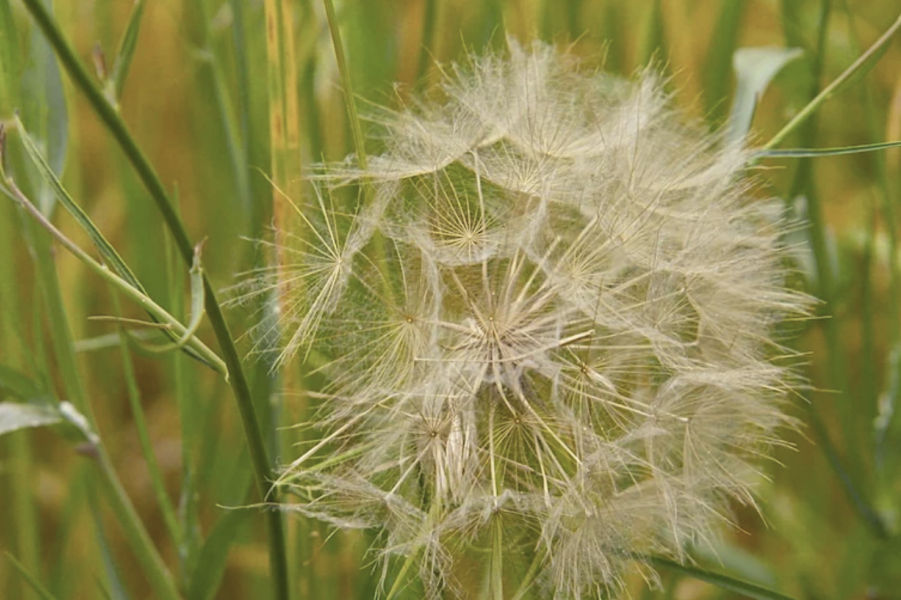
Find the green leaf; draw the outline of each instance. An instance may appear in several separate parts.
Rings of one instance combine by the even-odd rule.
[[[680,572],[693,578],[709,583],[726,590],[734,592],[755,600],[792,600],[790,597],[764,587],[723,574],[695,567],[684,565],[674,561],[660,557],[646,557],[652,565]]]
[[[26,120],[34,133],[34,138],[44,150],[47,162],[54,173],[62,175],[68,144],[68,116],[64,91],[58,63],[50,46],[42,36],[31,34],[30,45],[22,76],[20,107]],[[29,168],[27,172],[32,186],[31,190],[42,212],[46,215],[51,215],[55,204],[53,190],[43,181],[43,177]],[[41,0],[47,11],[52,11],[51,0]]]
[[[728,93],[730,58],[735,52],[735,46],[739,39],[739,32],[747,2],[746,0],[730,0],[722,3],[721,12],[714,28],[705,63],[704,92],[709,121],[718,125],[725,116],[725,99]]]
[[[41,583],[39,578],[28,571],[13,555],[8,552],[5,553],[7,557],[19,573],[27,582],[35,593],[43,600],[57,600]]]
[[[99,251],[105,263],[111,266],[114,272],[131,286],[149,298],[147,291],[121,257],[94,224],[90,218],[72,198],[42,155],[34,141],[28,133],[18,116],[16,122],[27,153],[38,170],[45,183],[50,187],[66,209],[87,234]],[[200,356],[196,351],[188,347],[183,347],[191,336],[183,341],[170,330],[164,329],[164,333],[172,340],[177,343],[175,347],[180,348],[189,355],[203,363],[212,366],[209,361]],[[158,322],[157,318],[151,315],[154,320]]]
[[[885,142],[834,148],[815,149],[805,148],[778,150],[763,150],[754,155],[758,158],[812,158],[853,154],[886,150],[897,147],[901,147],[901,141],[893,141],[891,142]]]
[[[110,80],[114,103],[118,106],[134,54],[146,3],[144,0],[136,0],[134,9],[131,14],[119,46]]]
[[[212,531],[202,547],[196,567],[192,573],[187,598],[191,600],[208,600],[214,597],[219,587],[230,547],[240,531],[241,527],[254,512],[247,510],[231,510],[217,520]]]
[[[17,116],[16,121],[27,152],[32,161],[39,171],[43,179],[50,187],[64,206],[88,235],[101,254],[104,261],[113,268],[115,272],[133,287],[146,295],[146,291],[136,277],[111,245],[100,232],[85,212],[73,200],[41,153],[34,141],[28,133],[22,121]]]
[[[0,435],[9,433],[24,429],[55,425],[63,422],[64,418],[58,409],[52,406],[25,404],[10,402],[0,402]]]
[[[801,56],[803,51],[797,48],[755,47],[738,49],[733,56],[733,66],[737,79],[737,86],[727,126],[727,142],[738,142],[744,139],[749,131],[758,102],[774,77],[790,62]]]
[[[17,58],[19,54],[18,49],[18,37],[9,0],[0,0],[0,120],[9,116],[18,102],[19,76],[20,65]]]
[[[27,402],[40,397],[42,393],[41,387],[31,378],[15,369],[0,364],[0,393],[12,396],[24,402]]]
[[[787,124],[765,145],[766,150],[779,145],[785,138],[805,121],[825,102],[841,90],[850,82],[866,74],[879,60],[884,54],[892,38],[901,27],[901,15],[880,38],[839,76],[814,98]]]
[[[110,545],[109,540],[103,525],[103,514],[101,510],[98,495],[95,490],[89,490],[89,507],[93,517],[95,527],[95,531],[101,562],[105,576],[105,580],[98,574],[96,584],[104,595],[111,600],[130,600],[122,580],[114,549]]]

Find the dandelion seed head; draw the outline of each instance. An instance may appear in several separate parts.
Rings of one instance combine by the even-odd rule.
[[[287,469],[281,480],[298,494],[297,510],[343,528],[374,528],[382,534],[375,554],[386,563],[393,557],[415,560],[427,597],[460,593],[462,555],[474,547],[512,558],[501,569],[512,580],[523,573],[515,558],[535,560],[547,597],[580,599],[622,589],[624,572],[650,551],[683,559],[685,545],[709,541],[720,524],[729,522],[729,502],[754,503],[751,485],[788,419],[781,408],[796,382],[789,353],[772,336],[779,320],[806,315],[809,299],[785,287],[787,255],[780,238],[786,227],[768,204],[754,199],[744,171],[749,152],[679,118],[657,78],[647,72],[630,81],[586,69],[578,60],[539,43],[525,49],[511,42],[508,56],[490,55],[450,69],[438,100],[415,100],[397,112],[382,108],[373,119],[383,128],[383,151],[363,173],[352,161],[321,167],[311,179],[312,201],[298,208],[297,229],[278,234],[293,241],[245,291],[244,298],[275,296],[279,308],[260,324],[260,347],[277,336],[276,367],[314,350],[323,355],[325,437]],[[369,201],[356,212],[347,208],[363,188]]]

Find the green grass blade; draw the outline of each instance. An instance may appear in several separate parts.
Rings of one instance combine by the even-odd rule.
[[[42,396],[42,387],[36,381],[17,370],[7,366],[0,364],[0,393],[12,396],[24,402],[32,401]]]
[[[210,600],[214,598],[220,586],[230,548],[251,514],[248,510],[232,510],[219,517],[210,534],[204,543],[195,569],[191,576],[186,600]]]
[[[31,34],[29,42],[29,56],[24,65],[19,108],[34,134],[34,138],[46,149],[47,162],[54,173],[62,174],[68,148],[68,115],[63,86],[57,61],[50,46],[42,36]],[[26,169],[28,180],[31,185],[30,191],[36,199],[42,211],[48,215],[52,214],[55,203],[55,196],[52,190],[33,169]],[[45,10],[52,11],[50,0],[41,0]]]
[[[184,326],[140,290],[97,262],[61,233],[15,186],[11,181],[7,181],[11,194],[35,221],[92,271],[147,311],[156,321],[165,326],[171,335],[182,336],[187,331]],[[203,361],[227,379],[228,370],[224,362],[198,338],[194,335],[189,343],[191,348]],[[66,350],[73,354],[72,364],[69,368],[75,373],[74,359],[74,343],[66,325],[67,338],[65,344]],[[82,399],[86,397],[83,390],[77,390],[76,395]],[[76,372],[73,381],[79,381]],[[82,406],[86,404],[83,400],[79,402]]]
[[[892,148],[901,147],[901,141],[892,141],[843,147],[816,149],[803,148],[779,150],[764,150],[755,154],[755,158],[813,158],[844,155],[881,151]]]
[[[901,26],[901,15],[880,38],[839,76],[818,94],[788,123],[764,145],[764,149],[771,149],[777,146],[803,123],[811,117],[821,105],[844,88],[853,78],[865,75],[878,61],[887,49],[890,42]]]
[[[16,123],[27,154],[37,169],[45,184],[51,189],[67,211],[87,234],[107,264],[111,266],[117,274],[132,287],[147,297],[147,291],[121,257],[94,224],[90,218],[71,197],[39,150],[35,142],[29,134],[21,120],[16,117]],[[193,329],[189,328],[180,338],[166,328],[163,332],[174,341],[174,345],[163,347],[162,352],[185,347],[185,351],[191,356],[216,369],[207,357],[186,345],[193,336],[200,323],[196,322]],[[203,317],[202,310],[197,316]],[[154,320],[159,318],[151,314]]]
[[[141,394],[128,344],[121,344],[120,348],[126,391],[141,449],[148,471],[150,482],[170,538],[177,546],[181,540],[181,532],[174,509],[166,491],[162,473],[155,455],[147,426],[141,399]],[[121,316],[122,312],[118,298],[114,290],[111,297],[116,314]],[[124,328],[120,325],[119,329],[120,335],[125,336]]]
[[[686,565],[661,557],[649,557],[648,562],[655,566],[679,572],[699,580],[704,581],[725,590],[730,591],[755,600],[792,600],[790,597],[765,587],[720,573]]]
[[[104,574],[108,585],[103,585],[103,579],[97,574],[97,585],[104,594],[112,600],[128,600],[128,595],[120,575],[120,570],[113,551],[110,546],[107,535],[104,529],[102,513],[98,496],[96,492],[89,489],[88,494],[89,498],[88,503],[93,519],[96,539]]]
[[[58,199],[79,225],[88,235],[101,254],[104,261],[114,269],[116,273],[133,287],[146,294],[146,291],[130,269],[120,256],[97,228],[89,217],[71,197],[39,150],[35,142],[29,134],[21,120],[16,116],[17,127],[27,153],[43,179],[44,183],[52,189]]]
[[[110,83],[114,101],[118,105],[122,97],[124,87],[130,68],[136,47],[145,6],[145,0],[135,0],[135,4],[128,21],[119,46],[110,80]]]
[[[803,195],[807,200],[808,234],[816,265],[816,280],[815,291],[822,301],[822,313],[830,316],[824,324],[828,353],[828,367],[826,387],[840,392],[835,404],[843,435],[842,446],[853,449],[859,448],[861,430],[860,415],[851,392],[845,343],[836,313],[836,286],[827,226],[820,202],[811,160],[801,159],[789,195],[790,199]],[[817,442],[852,507],[877,538],[886,539],[887,527],[864,491],[863,479],[868,472],[860,463],[860,455],[852,450],[842,457],[826,426],[817,402],[808,402],[806,406]],[[829,20],[831,13],[831,0],[821,0],[816,35],[816,46],[811,55],[812,88],[808,92],[813,99],[829,97],[818,91],[824,64]],[[811,110],[804,119],[798,121],[801,145],[815,146],[819,123],[815,116],[815,111]],[[847,81],[852,70],[862,68],[866,56],[882,42],[878,42],[826,89],[838,90],[841,81]],[[786,41],[793,41],[798,34],[792,29],[786,29]],[[783,4],[784,14],[789,15],[793,3],[787,0]],[[773,149],[772,140],[763,150]],[[784,22],[787,27],[792,19],[786,18]],[[784,127],[785,136],[791,131]],[[811,100],[805,109],[815,103]]]
[[[739,142],[745,139],[750,129],[757,104],[772,80],[788,63],[802,55],[802,50],[795,48],[741,48],[734,53],[732,61],[737,80],[737,85],[727,125],[727,142]]]
[[[718,124],[725,116],[725,102],[728,92],[728,86],[730,79],[730,59],[735,53],[737,43],[739,39],[739,32],[746,5],[746,0],[733,0],[722,3],[720,15],[714,27],[713,37],[710,42],[705,68],[704,90],[708,120],[713,124]]]
[[[341,79],[348,119],[348,123],[351,130],[356,159],[361,170],[368,171],[368,161],[361,124],[356,106],[350,72],[346,59],[339,26],[332,0],[323,0],[329,28]]]
[[[97,479],[103,489],[111,510],[117,519],[156,596],[162,600],[182,600],[176,586],[174,580],[156,549],[152,540],[124,489],[103,446],[97,446],[97,463],[100,468],[100,475]]]
[[[100,480],[115,515],[123,529],[133,552],[141,565],[156,595],[163,600],[180,600],[172,578],[155,548],[151,539],[118,479],[104,448],[95,437],[94,419],[87,401],[87,393],[77,367],[72,336],[62,299],[62,294],[47,240],[41,236],[41,232],[28,221],[27,231],[41,287],[59,372],[67,395],[72,402],[59,403],[60,416],[80,429],[88,438],[96,452],[101,469]],[[25,201],[26,207],[32,216],[51,232],[55,230],[38,209]],[[118,279],[112,272],[97,265],[97,270]],[[123,285],[133,290],[127,283],[120,279]]]
[[[18,37],[9,0],[0,0],[0,121],[9,117],[18,104],[18,91],[20,83],[20,65],[18,59],[19,52],[18,45]]]
[[[6,551],[6,556],[20,574],[27,582],[35,593],[43,600],[57,600],[55,596],[53,595],[44,587],[39,578],[30,573],[13,555]]]
[[[230,165],[230,171],[234,179],[235,194],[243,212],[245,218],[251,217],[254,210],[253,204],[254,200],[251,192],[249,162],[247,154],[248,145],[242,137],[243,130],[235,108],[231,88],[226,78],[224,63],[227,59],[219,50],[219,45],[213,43],[210,28],[211,21],[205,3],[199,2],[197,6],[197,13],[201,31],[202,56],[211,69],[213,92],[226,141]],[[239,7],[235,15],[236,22],[240,22],[243,12]],[[250,235],[256,233],[253,223],[250,223],[250,230],[243,233]],[[244,57],[236,56],[240,70]],[[244,47],[242,43],[236,49],[236,53]],[[238,93],[249,93],[239,88]]]
[[[193,245],[181,220],[174,208],[160,178],[129,132],[120,116],[105,99],[83,67],[51,17],[39,0],[23,0],[24,5],[49,41],[78,89],[86,96],[89,103],[120,146],[150,193],[172,234],[180,255],[185,263],[190,265],[193,259]],[[278,491],[273,487],[273,466],[267,454],[250,389],[234,342],[213,288],[205,275],[204,280],[207,313],[223,353],[235,398],[241,417],[261,497],[275,503],[279,501]],[[277,597],[283,600],[289,598],[288,572],[282,516],[276,511],[269,511],[265,513],[273,572],[272,575]]]
[[[653,5],[648,7],[640,38],[640,66],[647,66],[655,64],[666,64],[668,58],[665,31],[665,26],[663,21],[662,0],[653,0]]]

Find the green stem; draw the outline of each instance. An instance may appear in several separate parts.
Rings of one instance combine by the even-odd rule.
[[[67,320],[49,243],[34,223],[26,222],[25,233],[34,254],[34,259],[47,311],[47,320],[64,389],[70,401],[87,420],[91,429],[97,432],[96,421],[87,399],[87,394],[77,368],[72,337]],[[173,580],[131,502],[121,485],[102,445],[97,444],[92,447],[102,471],[101,481],[116,517],[156,596],[163,600],[181,600]],[[31,206],[25,201],[22,206]]]
[[[187,345],[193,349],[219,373],[228,379],[228,371],[224,362],[211,350],[197,338],[193,336],[187,328],[146,295],[110,270],[96,261],[59,231],[21,192],[12,180],[7,180],[7,185],[15,198],[34,220],[68,250],[93,271],[128,297],[137,303],[166,327],[180,336],[180,338],[191,339]]]
[[[131,409],[135,426],[150,478],[151,484],[169,534],[176,546],[180,545],[182,536],[174,509],[165,489],[161,470],[152,446],[141,401],[141,394],[136,378],[134,366],[128,344],[122,343],[120,348],[129,404]],[[111,298],[117,316],[122,314],[120,303],[115,291]],[[124,327],[120,325],[119,330],[123,340],[125,335]]]
[[[173,578],[155,548],[154,544],[122,485],[103,446],[98,445],[94,447],[97,453],[97,462],[101,472],[100,482],[104,488],[109,504],[145,573],[148,578],[156,596],[162,600],[182,600]]]
[[[183,261],[190,266],[193,259],[193,245],[182,222],[170,201],[162,181],[138,146],[121,117],[109,103],[94,83],[55,23],[39,0],[22,0],[25,6],[54,49],[55,53],[76,86],[87,98],[88,102],[118,143],[147,189],[170,230]],[[221,349],[230,378],[230,382],[243,424],[260,495],[270,504],[279,504],[279,492],[271,483],[275,478],[263,440],[250,391],[235,344],[223,315],[215,291],[204,274],[205,308]],[[264,513],[267,524],[270,562],[277,599],[286,600],[290,597],[283,522],[280,511],[271,510]]]
[[[818,94],[762,148],[771,149],[782,143],[784,139],[800,126],[804,122],[811,117],[820,106],[834,95],[838,90],[843,85],[881,51],[887,46],[891,39],[901,26],[901,15],[893,24],[877,41],[837,78],[833,81]]]

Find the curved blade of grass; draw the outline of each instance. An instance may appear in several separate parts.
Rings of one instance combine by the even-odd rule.
[[[351,130],[356,158],[361,170],[368,171],[368,162],[363,135],[353,93],[353,88],[350,74],[344,51],[340,30],[332,0],[323,0],[331,37],[342,82],[346,108],[348,115],[348,123]]]
[[[794,131],[804,122],[825,102],[841,90],[855,76],[861,76],[867,73],[878,61],[887,49],[890,41],[901,27],[901,14],[897,19],[882,36],[838,77],[818,94],[788,123],[763,146],[765,150],[771,149],[783,142],[786,137]]]
[[[86,96],[88,101],[122,149],[151,195],[172,234],[183,261],[190,266],[192,261],[193,245],[181,220],[171,203],[162,181],[134,140],[120,116],[106,100],[78,59],[50,15],[39,0],[23,0],[24,5],[49,41],[78,89]],[[206,311],[224,356],[232,388],[242,421],[261,496],[276,504],[279,500],[278,490],[273,488],[273,466],[269,460],[247,380],[234,342],[213,289],[205,275],[204,277]],[[269,553],[276,598],[283,600],[290,598],[284,530],[281,516],[278,511],[270,511],[265,514],[268,531]]]
[[[803,148],[780,150],[764,150],[754,154],[755,158],[813,158],[854,154],[886,150],[892,148],[901,147],[901,141],[894,141],[834,148],[814,149]]]
[[[109,83],[113,101],[118,107],[133,58],[140,29],[144,8],[146,4],[145,0],[135,0],[135,5],[131,13],[118,49],[113,69],[111,74]]]
[[[694,578],[714,585],[728,591],[734,592],[755,600],[792,600],[790,597],[759,585],[732,577],[728,575],[682,564],[662,557],[646,557],[647,562],[655,566],[679,572]]]
[[[758,102],[774,77],[789,63],[802,55],[803,51],[797,48],[756,47],[754,48],[741,48],[734,53],[732,63],[737,79],[737,85],[727,125],[726,142],[739,142],[745,139],[749,131]]]
[[[57,600],[43,585],[40,581],[40,579],[32,574],[10,553],[6,552],[6,556],[20,574],[27,582],[35,593],[43,600]]]

